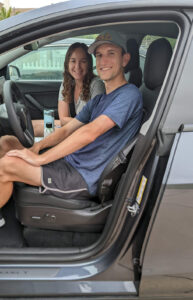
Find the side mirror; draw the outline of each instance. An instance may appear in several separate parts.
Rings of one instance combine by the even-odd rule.
[[[18,67],[13,65],[9,65],[8,68],[8,70],[9,78],[14,81],[16,80],[20,80],[19,79],[21,76],[20,71]]]

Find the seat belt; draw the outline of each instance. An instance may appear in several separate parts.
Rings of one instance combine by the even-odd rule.
[[[69,103],[70,115],[73,119],[76,115],[75,106],[74,99]]]
[[[71,102],[69,103],[70,115],[73,119],[76,115],[75,105],[74,98],[74,87],[72,93],[73,98]]]

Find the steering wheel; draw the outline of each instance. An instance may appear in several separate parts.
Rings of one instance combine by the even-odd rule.
[[[21,143],[24,147],[30,147],[33,145],[34,141],[34,133],[31,119],[29,111],[26,105],[25,104],[25,100],[15,82],[8,80],[9,81],[5,81],[3,88],[3,96],[7,111],[10,124],[13,131]]]

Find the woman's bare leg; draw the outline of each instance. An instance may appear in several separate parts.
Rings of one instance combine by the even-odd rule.
[[[32,123],[34,131],[34,136],[37,137],[43,137],[44,135],[44,120],[32,120]],[[60,120],[55,120],[55,126],[61,126],[61,124]]]
[[[37,137],[43,137],[44,135],[44,120],[32,120],[32,123],[34,131],[34,136]]]
[[[7,152],[13,149],[23,149],[24,147],[15,136],[5,135],[0,138],[0,158],[4,156]]]

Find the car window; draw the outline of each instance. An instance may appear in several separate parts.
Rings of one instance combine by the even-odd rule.
[[[17,59],[10,64],[10,79],[14,80],[18,78],[24,80],[62,80],[62,76],[64,60],[67,49],[66,45],[62,47],[60,46],[47,46],[34,51],[29,53]]]
[[[140,66],[142,70],[143,73],[145,60],[147,50],[151,43],[156,40],[162,38],[162,37],[167,39],[170,43],[172,47],[172,49],[174,48],[176,41],[176,40],[177,39],[164,37],[162,36],[146,35],[143,39],[139,49],[140,59]]]
[[[83,43],[83,42],[89,46],[94,40],[87,38],[83,39],[79,37],[78,38],[66,39],[58,41],[48,45],[42,47],[34,51],[30,52],[19,58],[13,61],[9,65],[9,75],[11,80],[63,80],[64,62],[66,53],[69,47],[72,43],[79,42]],[[96,63],[94,55],[93,57],[93,69],[96,74]]]

